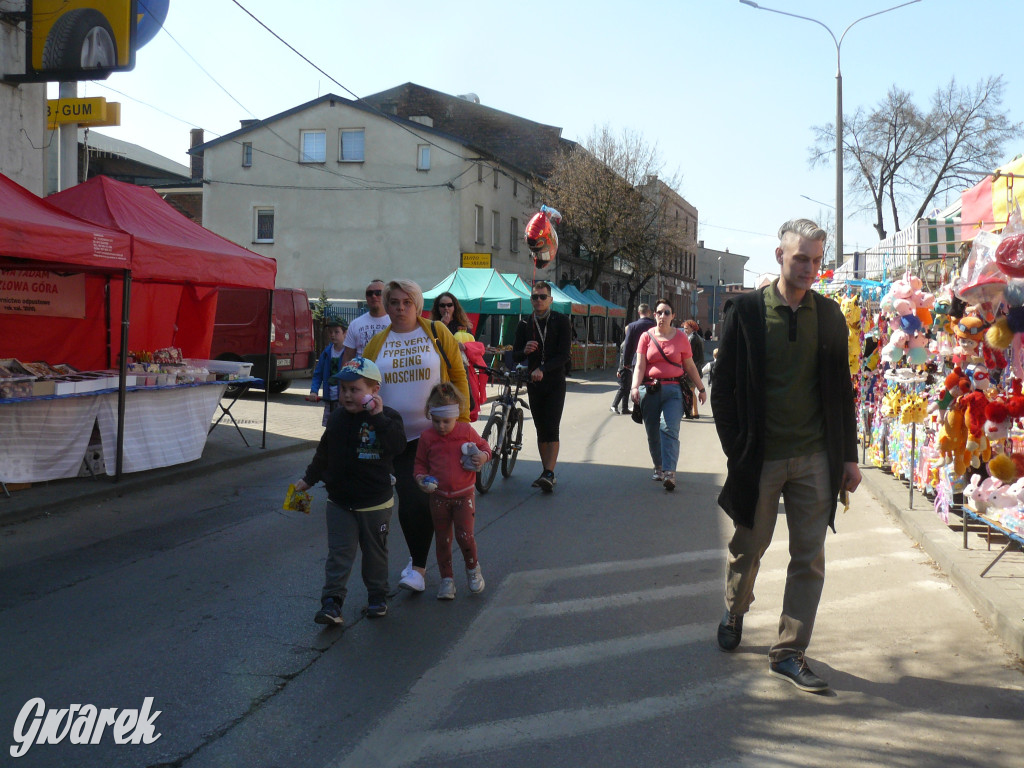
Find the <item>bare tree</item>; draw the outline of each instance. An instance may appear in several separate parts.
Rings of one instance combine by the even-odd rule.
[[[546,185],[548,200],[564,215],[562,229],[570,246],[591,265],[586,289],[598,285],[603,274],[610,271],[621,272],[626,281],[631,311],[636,297],[657,273],[660,259],[678,238],[677,227],[669,225],[664,214],[666,195],[650,193],[661,184],[672,190],[679,179],[659,180],[662,164],[656,149],[636,133],[625,131],[616,136],[605,126],[594,130],[586,140],[560,156]]]
[[[887,215],[895,230],[899,230],[901,211],[913,210],[913,220],[922,217],[945,192],[974,185],[978,176],[998,164],[1005,144],[1021,135],[1021,124],[1009,122],[1001,108],[1005,85],[1000,75],[980,82],[973,88],[959,88],[954,80],[934,94],[927,114],[914,104],[910,94],[894,86],[872,112],[859,108],[852,116],[844,117],[844,162],[850,192],[862,202],[860,210],[872,210],[875,220],[873,225],[880,239],[887,236]],[[811,167],[834,162],[835,124],[814,127],[815,142],[810,151]]]

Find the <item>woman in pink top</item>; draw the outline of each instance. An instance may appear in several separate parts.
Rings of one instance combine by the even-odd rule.
[[[485,584],[477,554],[474,532],[476,472],[491,459],[490,447],[468,423],[458,421],[463,398],[460,392],[449,382],[434,385],[427,400],[426,413],[432,425],[421,433],[414,463],[414,478],[422,490],[429,495],[429,504],[434,527],[436,554],[441,580],[437,597],[440,601],[454,599],[456,591],[453,575],[452,552],[452,530],[464,557],[470,593],[478,594],[484,590]]]
[[[692,359],[691,349],[686,334],[671,325],[675,310],[667,300],[660,298],[656,304],[656,327],[641,336],[638,344],[631,393],[635,407],[641,408],[651,456],[654,463],[653,479],[662,482],[667,492],[675,489],[675,472],[679,454],[679,428],[683,410],[682,377],[687,375],[697,388],[700,404],[706,403],[706,392],[699,372]]]

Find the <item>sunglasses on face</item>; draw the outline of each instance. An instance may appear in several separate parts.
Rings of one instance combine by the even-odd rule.
[[[382,289],[370,290],[372,289],[367,289],[365,293],[366,297],[375,296],[382,296]]]
[[[439,302],[438,307],[442,309],[449,308],[453,308],[455,304],[451,303],[440,303]]]
[[[551,298],[551,296],[546,294],[531,294],[531,301],[543,301],[547,300]]]

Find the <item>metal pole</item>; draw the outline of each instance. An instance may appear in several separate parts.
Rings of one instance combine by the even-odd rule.
[[[915,468],[916,431],[916,422],[912,423],[911,437],[910,466],[909,478],[910,484],[908,509],[913,509],[914,484]]]
[[[121,479],[123,468],[124,431],[125,423],[126,401],[126,378],[130,314],[131,270],[125,270],[123,276],[121,339],[120,354],[118,400],[118,412],[115,468],[114,483]]]

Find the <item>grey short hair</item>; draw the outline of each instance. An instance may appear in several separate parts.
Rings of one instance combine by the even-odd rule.
[[[786,233],[792,233],[798,237],[816,241],[824,242],[827,237],[827,232],[816,223],[808,219],[797,219],[788,221],[781,226],[778,233],[780,242],[784,240]]]
[[[383,297],[386,306],[389,302],[391,293],[395,290],[401,290],[407,293],[413,301],[418,314],[422,314],[424,303],[423,295],[421,287],[415,282],[410,280],[393,280],[388,282],[384,290]]]
[[[650,312],[650,305],[646,303],[640,303],[637,307],[638,313],[642,314],[646,314]]]

